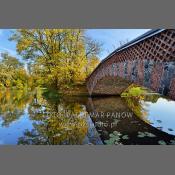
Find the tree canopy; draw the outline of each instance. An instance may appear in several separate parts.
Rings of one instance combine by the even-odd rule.
[[[43,85],[54,87],[59,89],[71,86],[71,85],[85,80],[85,79],[93,70],[99,62],[98,56],[101,51],[101,43],[98,42],[90,38],[85,35],[85,31],[81,29],[17,29],[13,34],[10,39],[17,42],[16,47],[17,52],[25,59],[27,59],[29,64],[28,67],[30,71],[29,71],[34,78],[37,83]]]
[[[11,56],[7,53],[1,53],[0,68],[0,88],[6,88],[15,87],[19,89],[21,89],[27,86],[27,82],[29,77],[28,76],[26,70],[24,69],[24,65],[15,57]]]

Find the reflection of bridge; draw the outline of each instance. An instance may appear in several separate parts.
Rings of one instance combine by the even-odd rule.
[[[171,140],[175,140],[175,136],[170,134],[166,132],[164,132],[164,128],[160,129],[153,126],[151,124],[147,117],[149,117],[147,115],[143,114],[143,109],[146,113],[146,110],[136,99],[130,99],[133,104],[136,108],[131,110],[131,109],[128,104],[127,99],[114,96],[110,96],[106,97],[97,97],[89,98],[87,102],[86,108],[88,112],[91,116],[91,118],[97,130],[100,134],[100,138],[104,141],[109,139],[109,135],[115,131],[119,131],[121,135],[128,135],[128,139],[124,140],[122,140],[122,143],[128,145],[128,144],[135,145],[133,144],[144,145],[155,145],[160,143],[157,143],[161,140],[163,140],[169,144],[170,144]],[[139,133],[145,133],[145,132],[153,134],[153,136],[139,137]],[[154,102],[155,99],[148,99],[148,101]],[[132,114],[130,115],[121,115],[123,113],[128,114]],[[138,116],[139,112],[141,116]],[[137,115],[135,115],[136,112]]]
[[[156,30],[152,30],[148,32],[128,43],[119,48],[113,52],[98,65],[98,66],[87,79],[87,87],[90,95],[102,95],[111,94],[109,95],[120,94],[132,82],[142,85],[162,94],[170,97],[175,100],[175,30],[171,29],[158,29]]]

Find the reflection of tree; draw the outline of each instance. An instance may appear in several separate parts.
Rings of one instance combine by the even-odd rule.
[[[24,132],[24,136],[19,138],[18,144],[82,144],[84,138],[85,138],[88,128],[86,120],[86,118],[80,116],[83,112],[85,115],[85,109],[83,109],[81,105],[77,103],[73,103],[68,105],[65,101],[59,101],[61,100],[58,95],[58,98],[53,97],[53,100],[52,97],[51,92],[46,92],[42,95],[40,95],[36,94],[30,106],[29,107],[29,112],[30,118],[34,121],[33,124],[33,128],[31,131],[27,130]],[[66,115],[65,110],[69,116],[64,116]],[[39,93],[41,92],[36,92]]]
[[[149,96],[149,94],[145,96],[145,101],[152,102],[152,103],[156,103],[157,101],[160,97],[160,95],[158,94],[150,94]]]
[[[156,103],[160,95],[158,94],[150,93],[152,92],[148,89],[144,89],[143,87],[138,87],[134,84],[129,87],[128,88],[123,94],[125,94],[126,97],[129,96],[128,98],[124,98],[127,104],[132,111],[140,118],[147,123],[151,123],[150,122],[147,118],[148,114],[147,108],[148,110],[148,103],[144,103],[144,104],[141,102],[149,102]]]
[[[26,105],[31,99],[28,93],[24,91],[16,90],[7,90],[5,91],[1,91],[0,94],[0,111],[1,117],[3,121],[2,125],[5,126],[7,126],[12,122],[18,119],[19,119],[20,116],[23,115]]]
[[[18,120],[20,117],[21,116],[23,115],[23,111],[17,109],[12,112],[8,112],[4,113],[2,117],[3,121],[2,126],[8,127],[12,122]]]
[[[34,129],[32,131],[26,130],[23,137],[19,138],[18,144],[50,144],[54,145],[55,144],[82,144],[83,140],[84,139],[87,132],[87,127],[86,120],[82,118],[71,118],[71,119],[61,116],[57,116],[59,117],[48,117],[47,119],[43,119],[39,121],[33,123],[33,125]]]
[[[82,144],[83,141],[86,135],[88,130],[87,121],[85,117],[86,112],[83,106],[78,103],[62,101],[59,94],[55,92],[43,90],[38,88],[33,92],[28,92],[16,90],[7,90],[3,92],[0,92],[0,116],[2,119],[2,125],[7,127],[12,122],[19,119],[23,115],[26,108],[26,106],[28,110],[28,114],[30,118],[33,122],[33,126],[32,130],[25,130],[23,136],[18,139],[18,144]]]
[[[135,114],[136,115],[140,118],[147,123],[151,123],[150,122],[147,118],[148,114],[148,112],[144,107],[142,104],[142,100],[145,98],[142,96],[138,97],[134,97],[128,98],[124,98],[126,102],[129,107]]]

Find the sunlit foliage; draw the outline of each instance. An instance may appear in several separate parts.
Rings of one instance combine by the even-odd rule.
[[[146,91],[143,87],[138,86],[134,84],[130,85],[121,95],[123,97],[137,97],[142,98],[143,95],[145,95]]]
[[[24,68],[23,64],[15,57],[10,56],[8,53],[2,53],[1,55],[2,59],[0,61],[0,88],[9,88],[14,87],[18,89],[22,89],[27,87],[28,86],[28,82],[29,76],[27,74],[26,70]]]
[[[64,88],[68,88],[72,85],[85,80],[85,79],[93,70],[99,62],[98,54],[100,53],[101,49],[101,45],[99,42],[95,41],[90,38],[85,36],[84,30],[78,29],[20,29],[15,31],[10,40],[15,40],[17,43],[16,47],[18,52],[23,58],[27,59],[30,64],[29,66],[31,75],[34,77],[34,80],[37,85],[43,85],[49,87],[53,87],[59,89]]]

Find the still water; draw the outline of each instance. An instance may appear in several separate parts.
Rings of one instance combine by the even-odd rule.
[[[44,89],[37,89],[32,92],[13,90],[0,91],[0,144],[3,145],[13,144],[42,145],[82,145],[86,144],[93,145],[100,145],[105,144],[109,145],[118,144],[130,145],[167,144],[175,144],[175,102],[165,98],[157,94],[150,94],[140,97],[118,97],[116,96],[91,98],[87,96],[62,96],[55,92]]]

